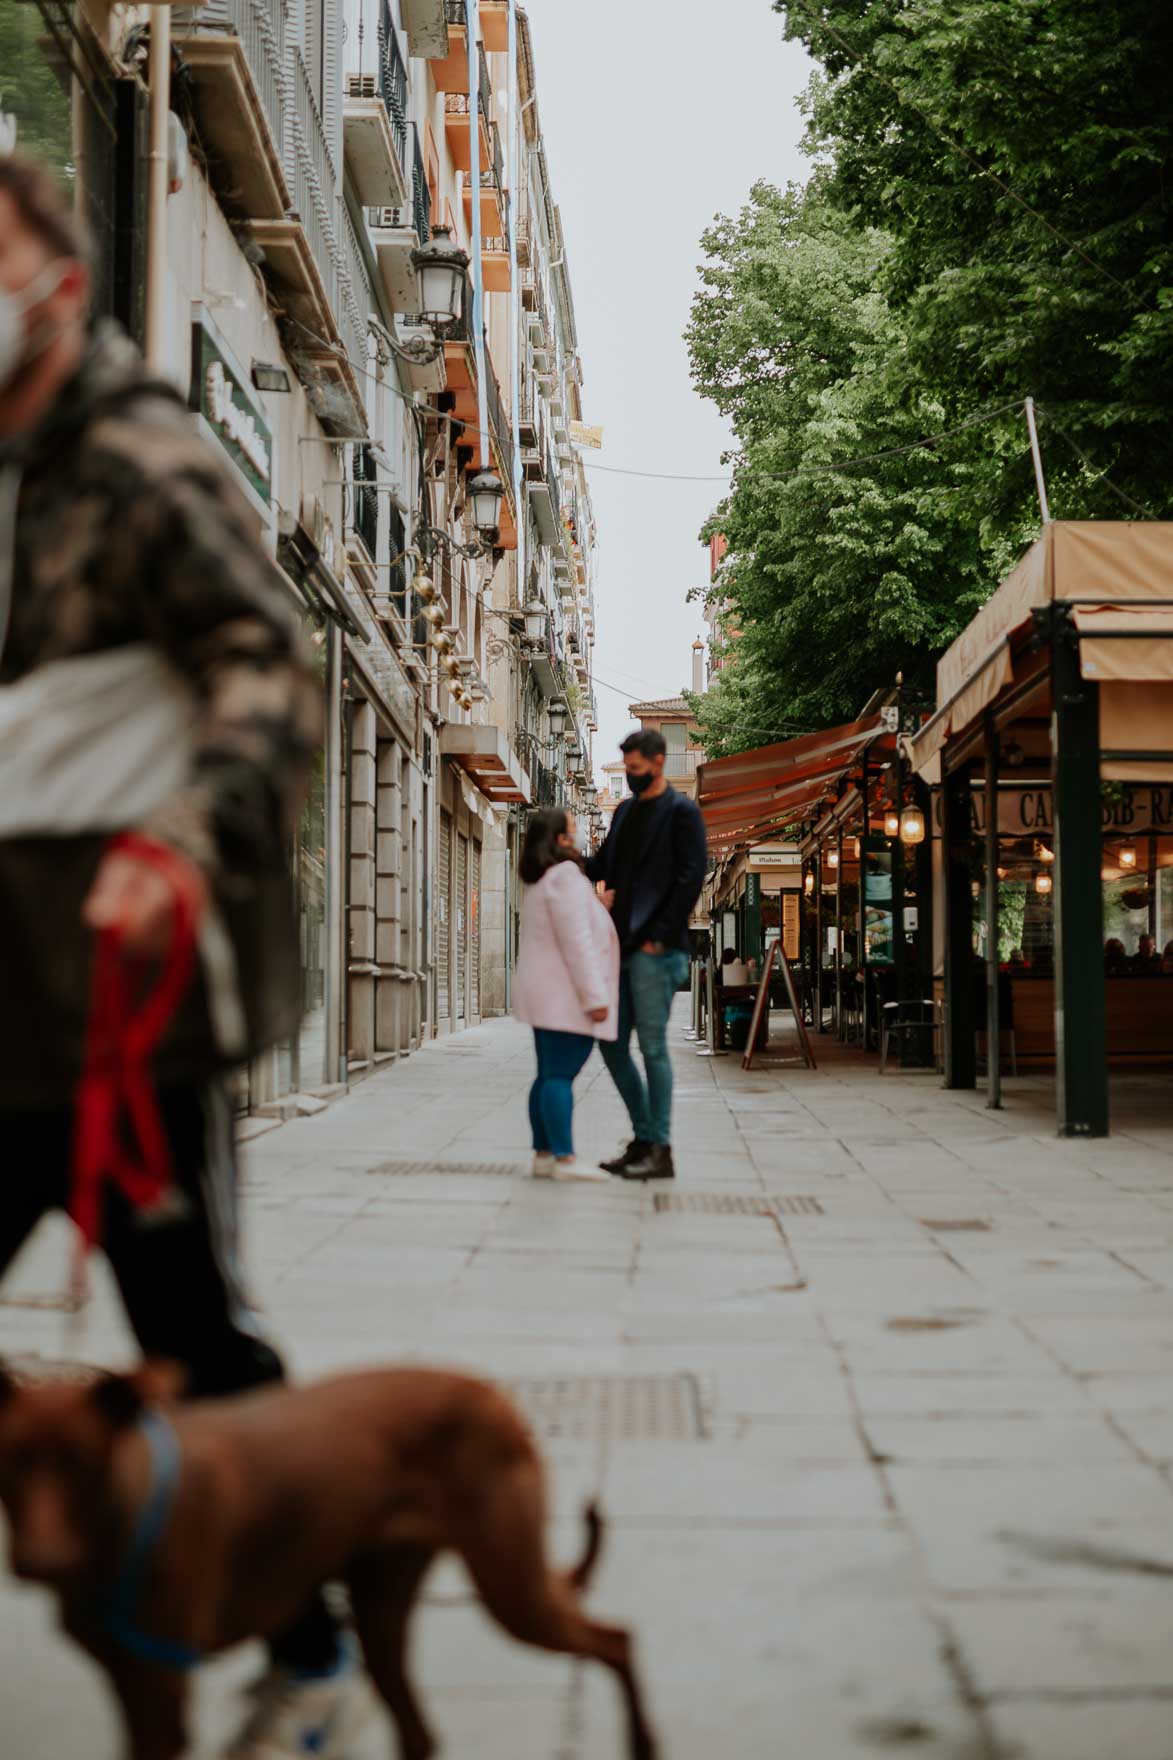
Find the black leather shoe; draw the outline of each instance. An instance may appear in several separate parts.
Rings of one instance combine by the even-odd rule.
[[[632,1161],[640,1159],[650,1153],[653,1145],[640,1139],[633,1139],[619,1156],[607,1161],[602,1161],[598,1164],[605,1171],[612,1174],[622,1174]]]
[[[641,1157],[631,1160],[620,1172],[620,1177],[633,1180],[670,1179],[676,1177],[671,1148],[667,1145],[651,1145]]]

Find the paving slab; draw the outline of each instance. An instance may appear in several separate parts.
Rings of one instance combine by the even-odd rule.
[[[397,1062],[318,1114],[257,1135],[244,1148],[243,1207],[248,1263],[260,1312],[300,1376],[386,1359],[448,1363],[544,1391],[537,1435],[548,1465],[552,1556],[576,1556],[584,1502],[599,1496],[610,1524],[590,1611],[634,1626],[667,1760],[870,1757],[903,1752],[930,1760],[1172,1760],[1173,1598],[1173,1112],[1159,1083],[1130,1080],[1113,1102],[1123,1133],[1102,1144],[1063,1144],[1050,1135],[1050,1090],[1037,1076],[1007,1081],[1007,1110],[992,1118],[979,1094],[946,1094],[929,1074],[879,1079],[872,1060],[818,1039],[819,1070],[741,1070],[737,1059],[699,1059],[677,1021],[671,1040],[677,1075],[677,1184],[694,1208],[656,1207],[657,1186],[564,1186],[526,1178],[525,1095],[532,1077],[529,1035],[511,1022],[491,1022]],[[459,1569],[441,1567],[417,1612],[414,1667],[446,1753],[460,1760],[612,1760],[623,1751],[619,1697],[602,1671],[517,1647],[475,1605]],[[3,1752],[64,1760],[108,1760],[118,1741],[102,1680],[54,1634],[45,1597],[0,1582]],[[64,1288],[68,1232],[52,1221],[39,1231],[0,1293],[0,1352],[32,1359],[127,1363],[134,1353],[112,1282],[99,1265],[82,1346],[72,1345],[52,1300]],[[209,1669],[200,1684],[200,1756],[213,1760],[242,1712],[241,1687],[262,1663],[252,1646]],[[597,1158],[625,1140],[625,1117],[599,1060],[580,1080],[579,1152]],[[355,1746],[352,1760],[385,1760],[389,1733],[379,1720]],[[610,1388],[617,1405],[574,1406],[586,1386]]]

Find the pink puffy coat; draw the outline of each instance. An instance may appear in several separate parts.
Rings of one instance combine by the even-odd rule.
[[[619,941],[609,913],[598,899],[592,885],[574,861],[555,862],[524,895],[518,960],[512,994],[515,1017],[537,1028],[588,1035],[601,1040],[616,1039],[620,956]],[[587,1011],[606,1005],[607,1018],[592,1022]]]

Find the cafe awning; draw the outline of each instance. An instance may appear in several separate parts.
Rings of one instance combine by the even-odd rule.
[[[1173,645],[1162,638],[1173,634],[1173,522],[1088,522],[1052,522],[942,657],[937,668],[937,709],[909,743],[910,760],[917,771],[934,781],[940,752],[948,739],[964,732],[1016,677],[1015,665],[1036,610],[1056,602],[1068,606],[1079,634],[1083,675],[1108,684],[1173,684]],[[1164,712],[1161,745],[1172,745],[1170,715]]]
[[[710,844],[715,853],[727,853],[733,848],[758,842],[802,820],[822,800],[836,779],[855,763],[863,749],[884,732],[883,716],[877,714],[809,735],[705,763],[697,769],[697,797],[706,825]]]

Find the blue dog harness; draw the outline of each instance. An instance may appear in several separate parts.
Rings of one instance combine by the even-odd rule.
[[[93,1613],[100,1628],[124,1650],[142,1662],[187,1672],[203,1662],[202,1653],[183,1643],[151,1635],[137,1623],[139,1605],[153,1552],[168,1524],[176,1498],[181,1468],[181,1452],[174,1429],[161,1411],[145,1411],[137,1426],[147,1441],[152,1466],[148,1494],[138,1518],[121,1572],[105,1596],[94,1606]]]

